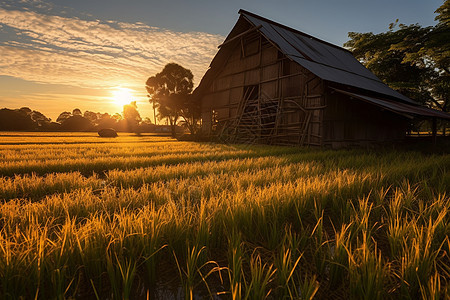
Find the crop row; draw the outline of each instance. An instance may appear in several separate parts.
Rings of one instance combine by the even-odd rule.
[[[82,159],[77,161],[70,160],[62,161],[50,161],[45,165],[41,164],[21,166],[14,165],[15,171],[22,167],[35,170],[32,174],[17,175],[13,177],[0,177],[0,199],[7,200],[15,198],[24,198],[35,201],[52,194],[68,192],[81,188],[90,188],[96,191],[105,187],[138,187],[146,183],[163,182],[174,179],[180,179],[217,174],[237,174],[241,180],[245,181],[249,172],[257,171],[264,176],[270,177],[274,174],[283,173],[289,180],[304,179],[308,176],[333,170],[349,170],[377,174],[382,177],[386,185],[397,185],[407,178],[413,182],[424,181],[433,186],[436,191],[450,193],[450,172],[446,171],[450,168],[449,161],[445,160],[438,156],[425,157],[417,162],[416,157],[412,155],[399,158],[395,160],[386,157],[361,153],[348,157],[339,156],[336,160],[315,158],[311,159],[305,154],[289,154],[281,156],[264,156],[260,154],[252,158],[235,158],[241,156],[255,156],[254,153],[234,151],[230,154],[223,152],[219,155],[186,153],[182,155],[170,155],[136,158],[111,158],[107,160]],[[91,176],[84,176],[78,171],[67,173],[44,173],[48,170],[65,170],[72,165],[73,169],[78,169]],[[35,173],[40,171],[37,166],[41,166],[44,176],[40,176]],[[92,172],[100,170],[104,173],[100,176]],[[280,175],[280,180],[285,177]]]

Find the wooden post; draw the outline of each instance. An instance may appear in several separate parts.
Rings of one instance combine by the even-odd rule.
[[[432,137],[433,145],[436,145],[437,141],[437,122],[436,117],[433,117],[432,120]]]

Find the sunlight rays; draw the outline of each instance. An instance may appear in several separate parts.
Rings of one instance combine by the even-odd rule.
[[[135,98],[131,89],[122,87],[118,87],[110,93],[113,95],[111,99],[116,106],[123,107],[123,106],[131,103],[134,99]]]

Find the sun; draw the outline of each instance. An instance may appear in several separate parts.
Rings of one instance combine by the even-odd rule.
[[[133,95],[131,89],[120,87],[119,87],[112,91],[112,98],[115,104],[120,105],[118,106],[123,106],[132,102],[133,100]]]

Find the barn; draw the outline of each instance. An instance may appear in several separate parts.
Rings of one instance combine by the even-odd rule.
[[[219,50],[194,93],[201,101],[202,117],[202,134],[209,136],[213,136],[225,142],[274,144],[281,145],[303,145],[340,147],[350,145],[399,140],[404,138],[413,118],[450,119],[448,114],[421,106],[414,101],[391,89],[361,64],[348,50],[244,10],[239,10],[240,17],[223,43],[219,46]]]

